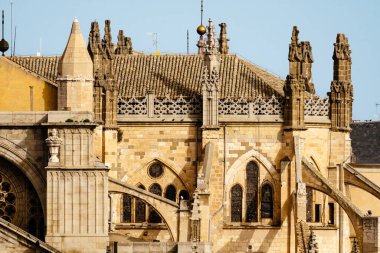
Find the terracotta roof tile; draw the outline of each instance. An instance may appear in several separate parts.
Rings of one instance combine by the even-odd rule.
[[[173,97],[181,95],[186,96],[201,95],[202,56],[196,55],[116,55],[114,62],[115,75],[115,79],[120,88],[120,95],[124,97],[141,96],[145,96],[148,90],[153,90],[157,96],[169,96]],[[283,87],[284,81],[276,76],[242,59],[235,55],[222,55],[221,59],[220,78],[221,83],[220,88],[220,97],[240,97],[251,98],[259,95],[264,96],[270,96],[274,94],[278,96],[283,96]],[[55,83],[57,76],[57,72],[59,57],[9,57],[8,59],[33,72]]]
[[[45,78],[53,83],[55,83],[56,78],[57,76],[58,62],[60,57],[58,56],[48,57],[28,56],[26,57],[14,56],[12,57],[8,57],[8,59],[18,64],[22,67],[40,76]]]

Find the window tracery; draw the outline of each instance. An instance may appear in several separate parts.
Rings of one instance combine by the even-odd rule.
[[[238,183],[231,188],[231,222],[242,222],[242,202],[243,192],[242,188]]]
[[[249,222],[257,222],[258,220],[258,190],[259,172],[257,164],[255,162],[251,161],[252,162],[249,162],[246,168],[246,221]]]

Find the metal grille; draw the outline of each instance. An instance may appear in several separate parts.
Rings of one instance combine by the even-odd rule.
[[[170,186],[167,186],[165,194],[165,198],[166,198],[175,202],[176,200],[176,188],[172,185],[168,185]]]
[[[265,184],[264,186],[263,184],[261,195],[261,218],[273,218],[273,190],[271,185],[269,184]]]
[[[237,184],[231,188],[231,222],[241,222],[242,220],[242,188],[241,186]]]
[[[259,177],[258,172],[258,168],[257,164],[253,162],[249,162],[246,169],[246,186],[247,190],[246,197],[246,208],[247,206],[246,215],[246,221],[249,222],[257,222],[258,220],[258,183]]]

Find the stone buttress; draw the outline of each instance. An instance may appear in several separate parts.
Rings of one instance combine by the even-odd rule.
[[[108,168],[98,161],[94,155],[94,145],[93,136],[96,125],[93,118],[93,82],[92,63],[79,29],[79,23],[75,18],[68,43],[60,62],[59,93],[59,111],[49,112],[47,122],[41,125],[47,129],[46,143],[50,156],[47,168],[47,221],[46,242],[64,252],[105,252],[108,236]]]

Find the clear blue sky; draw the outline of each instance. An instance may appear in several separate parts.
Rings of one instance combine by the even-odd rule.
[[[354,86],[354,119],[380,119],[375,113],[380,113],[380,106],[376,109],[375,104],[380,102],[380,0],[320,0],[316,1],[296,0],[204,0],[204,19],[212,18],[217,23],[226,22],[230,41],[230,52],[235,53],[256,64],[284,78],[288,72],[287,56],[292,26],[297,25],[300,31],[300,39],[311,42],[314,57],[313,78],[318,95],[325,96],[329,90],[333,68],[332,59],[333,45],[337,33],[345,33],[348,37],[351,46],[353,62],[352,75]],[[42,55],[59,55],[63,52],[74,16],[78,17],[85,40],[87,39],[91,21],[98,20],[103,30],[104,19],[110,19],[114,42],[116,43],[118,30],[123,29],[126,35],[132,37],[134,50],[150,53],[154,50],[152,39],[147,32],[158,32],[158,49],[164,53],[186,53],[186,30],[190,31],[190,52],[195,54],[197,37],[195,30],[200,22],[200,0],[58,0],[13,0],[13,25],[17,26],[16,55],[35,55],[39,49],[40,37],[42,41]],[[6,39],[10,42],[10,0],[0,0],[0,8],[6,10]]]

